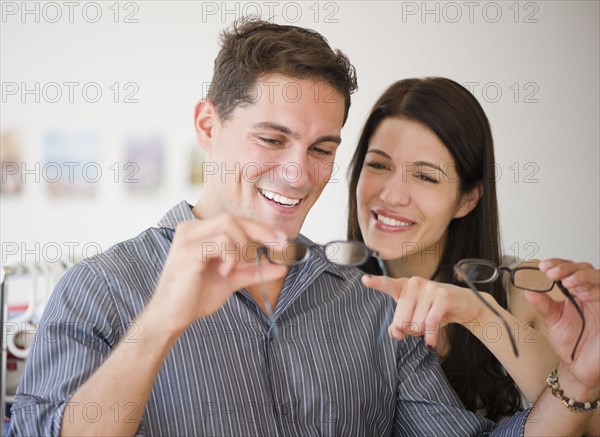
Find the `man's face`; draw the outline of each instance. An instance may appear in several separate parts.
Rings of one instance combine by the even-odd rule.
[[[298,234],[309,210],[318,198],[332,174],[335,155],[339,143],[344,113],[344,97],[327,83],[304,79],[296,79],[276,74],[261,77],[256,86],[254,103],[237,107],[223,123],[214,111],[211,103],[204,103],[208,108],[197,110],[196,125],[200,142],[207,151],[206,183],[199,206],[202,216],[209,217],[225,212],[252,218],[282,231],[292,239]],[[206,111],[213,112],[208,117],[202,118]]]

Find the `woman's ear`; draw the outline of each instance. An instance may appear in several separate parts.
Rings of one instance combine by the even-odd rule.
[[[468,192],[461,195],[460,205],[453,218],[461,218],[469,214],[477,205],[483,193],[483,187],[481,182]]]
[[[204,150],[208,152],[212,152],[213,141],[213,137],[215,125],[218,120],[218,115],[214,105],[209,99],[203,99],[196,104],[194,114],[195,129],[197,140]]]

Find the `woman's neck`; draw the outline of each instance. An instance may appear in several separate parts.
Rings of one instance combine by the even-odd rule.
[[[431,279],[436,270],[439,263],[437,260],[429,262],[427,260],[423,260],[421,254],[414,254],[416,255],[402,257],[394,260],[384,261],[389,275],[394,278],[398,278],[416,276],[422,277],[427,279]]]
[[[385,263],[388,273],[392,277],[397,278],[417,276],[431,280],[439,265],[446,243],[447,238],[446,233],[440,240],[432,246],[418,252],[410,254],[404,254],[399,258],[392,260],[386,260]]]

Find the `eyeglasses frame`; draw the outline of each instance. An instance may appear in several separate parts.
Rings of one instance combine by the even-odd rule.
[[[530,266],[508,267],[510,266],[498,266],[494,263],[488,260],[471,258],[460,260],[454,267],[454,271],[457,278],[469,286],[470,289],[483,304],[499,318],[500,318],[507,330],[514,353],[518,358],[519,354],[514,337],[505,318],[480,295],[480,291],[475,287],[474,283],[491,283],[498,279],[501,272],[508,272],[512,286],[518,289],[541,293],[546,293],[552,290],[556,286],[572,305],[578,313],[582,322],[582,326],[571,355],[571,360],[575,359],[576,352],[585,329],[586,323],[585,317],[581,308],[574,298],[563,285],[561,281],[553,281],[547,290],[532,290],[528,288],[517,286],[514,279],[515,273],[522,270],[539,270],[539,268]],[[481,264],[494,268],[494,273],[491,278],[484,281],[471,281],[462,269],[465,264]]]

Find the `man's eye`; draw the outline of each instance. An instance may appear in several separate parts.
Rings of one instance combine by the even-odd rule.
[[[263,142],[274,145],[281,144],[281,141],[277,139],[265,137],[259,137],[259,139]]]
[[[334,154],[333,153],[331,150],[324,149],[319,147],[313,147],[312,150],[318,154],[326,156],[330,156]]]

